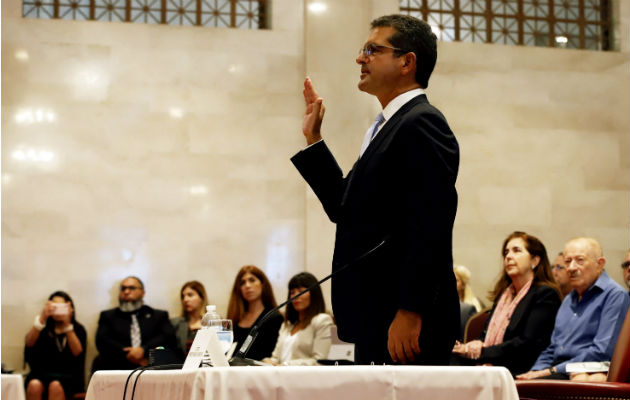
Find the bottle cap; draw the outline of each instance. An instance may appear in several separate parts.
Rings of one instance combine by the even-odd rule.
[[[207,305],[206,308],[207,313],[208,312],[217,310],[216,309],[216,305]]]

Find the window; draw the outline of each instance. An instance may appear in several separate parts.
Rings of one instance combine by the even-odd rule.
[[[415,16],[428,22],[440,40],[534,46],[598,50],[611,50],[611,20],[609,0],[400,0],[400,12]]]
[[[229,27],[247,29],[263,29],[267,27],[266,20],[266,0],[23,0],[23,17],[32,18],[78,20],[88,20],[189,26]]]

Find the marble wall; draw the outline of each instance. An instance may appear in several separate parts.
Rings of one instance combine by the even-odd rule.
[[[285,282],[297,271],[308,270],[321,277],[329,272],[334,230],[317,201],[288,160],[304,144],[300,131],[302,109],[301,86],[304,75],[310,75],[328,106],[322,133],[346,172],[357,157],[363,133],[379,109],[376,100],[357,90],[358,68],[354,61],[373,17],[397,11],[397,0],[322,0],[325,10],[310,10],[311,0],[273,0],[271,30],[261,31],[22,19],[20,0],[2,1],[2,361],[12,368],[22,368],[23,337],[46,298],[53,290],[65,289],[75,298],[78,319],[88,328],[88,365],[95,352],[93,341],[99,311],[115,305],[118,279],[134,273],[146,280],[148,304],[177,313],[179,288],[185,280],[200,279],[223,314],[234,274],[244,264],[254,264],[266,269],[279,300],[286,296]],[[474,289],[481,294],[489,289],[500,268],[499,246],[504,236],[517,228],[538,235],[553,254],[573,235],[593,235],[602,241],[612,276],[621,282],[620,262],[630,240],[630,182],[630,70],[628,40],[628,3],[620,2],[618,51],[608,53],[477,44],[440,43],[438,64],[428,91],[429,99],[444,112],[461,144],[460,202],[454,235],[454,260],[472,269]]]

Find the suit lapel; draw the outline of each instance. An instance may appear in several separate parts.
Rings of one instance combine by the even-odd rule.
[[[347,181],[341,203],[342,207],[347,199],[352,183],[365,167],[368,163],[371,156],[375,152],[382,146],[386,138],[395,130],[403,116],[413,107],[418,103],[427,102],[426,95],[422,94],[415,97],[402,106],[391,118],[386,121],[384,126],[368,146],[363,154],[355,163],[347,177]]]
[[[516,307],[510,319],[510,324],[509,322],[507,329],[506,327],[506,332],[514,329],[517,324],[522,320],[524,311],[529,309],[529,304],[532,300],[535,295],[535,291],[536,291],[533,285],[525,296],[524,296]]]

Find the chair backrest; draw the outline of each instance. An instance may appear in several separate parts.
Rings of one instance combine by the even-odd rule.
[[[620,331],[611,361],[607,379],[608,382],[630,382],[630,308],[626,314],[625,319]]]
[[[486,309],[472,316],[468,321],[465,328],[464,339],[464,343],[480,338],[480,337],[483,332],[484,327],[490,313],[490,309]]]

